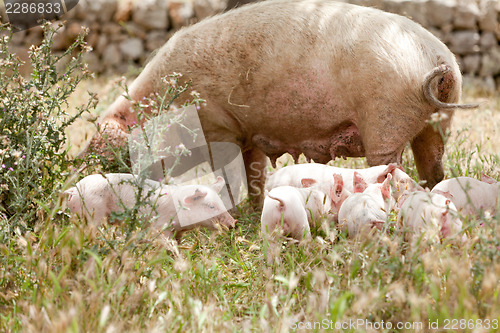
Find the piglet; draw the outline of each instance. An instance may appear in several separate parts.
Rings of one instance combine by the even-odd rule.
[[[140,192],[139,197],[141,201],[150,196],[153,197],[153,193],[162,186],[161,183],[150,180],[145,180],[141,184],[139,178],[130,174],[108,174],[104,176],[100,174],[93,174],[82,179],[73,187],[62,193],[67,196],[68,206],[73,213],[83,216],[90,222],[97,224],[101,224],[105,219],[109,218],[112,212],[116,212],[123,211],[122,207],[132,208],[136,201],[139,188]]]
[[[384,181],[380,184],[367,184],[365,180],[356,170],[353,175],[353,187],[354,193],[346,199],[340,208],[338,218],[341,229],[347,229],[349,237],[354,237],[358,234],[371,230],[373,228],[382,229],[387,219],[388,214],[392,208],[394,201],[392,197],[392,190],[390,182],[393,176],[389,173]]]
[[[395,189],[392,194],[396,200],[404,190],[411,190],[418,189],[421,187],[395,163],[387,165],[381,165],[363,169],[352,169],[335,167],[317,163],[306,163],[304,164],[297,164],[284,167],[274,172],[268,179],[266,183],[266,189],[270,190],[275,187],[280,186],[287,186],[302,187],[303,179],[311,179],[317,184],[332,184],[332,175],[337,174],[341,176],[345,185],[345,190],[353,194],[354,190],[353,187],[354,173],[357,172],[362,177],[367,184],[371,184],[382,183],[386,178],[388,174],[392,174],[392,180],[395,185]]]
[[[328,213],[333,221],[338,222],[338,212],[342,204],[351,194],[346,188],[344,184],[342,176],[338,174],[333,174],[333,183],[319,183],[312,178],[304,178],[300,181],[303,188],[310,188],[318,190],[326,195],[326,200],[329,200],[329,205],[330,209]]]
[[[218,194],[226,182],[220,176],[213,185],[164,185],[151,180],[140,181],[137,176],[129,174],[110,174],[104,175],[96,174],[85,177],[74,186],[63,193],[67,196],[68,206],[72,212],[86,218],[89,222],[99,224],[110,217],[112,212],[120,212],[132,208],[139,199],[142,205],[139,213],[147,219],[153,221],[154,228],[163,229],[167,237],[171,237],[175,234],[179,239],[183,232],[198,226],[214,228],[217,221],[228,227],[234,227],[235,221],[226,210]]]
[[[486,211],[495,216],[497,209],[500,185],[496,180],[485,175],[482,175],[481,181],[468,177],[459,177],[445,180],[439,183],[433,188],[431,192],[441,194],[449,198],[453,203],[461,214],[468,215],[474,215],[478,216],[480,210]]]
[[[457,217],[458,213],[456,208],[452,201],[441,194],[424,191],[417,191],[408,194],[402,203],[400,203],[400,209],[398,215],[398,224],[404,228],[406,228],[411,232],[417,234],[423,234],[424,238],[438,242],[440,239],[458,234],[461,230],[462,226],[462,221]]]
[[[263,234],[268,233],[272,233],[281,225],[283,229],[283,234],[291,237],[300,240],[305,236],[310,236],[310,224],[313,225],[316,219],[327,214],[330,209],[329,201],[326,195],[320,191],[312,188],[299,188],[288,186],[281,186],[275,188],[268,192],[265,198],[261,218],[261,230]]]

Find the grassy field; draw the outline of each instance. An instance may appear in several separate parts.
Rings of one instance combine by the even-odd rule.
[[[0,270],[0,331],[53,332],[251,332],[328,331],[364,332],[500,332],[500,217],[466,218],[464,226],[468,240],[464,243],[451,239],[439,244],[408,244],[399,232],[352,240],[324,221],[313,233],[313,239],[300,242],[266,243],[260,236],[260,213],[243,204],[237,216],[239,222],[236,229],[213,232],[201,230],[188,233],[179,244],[161,240],[138,230],[129,233],[123,225],[106,225],[98,229],[69,215],[61,201],[54,204],[49,215],[40,218],[33,232],[15,234],[10,242],[0,245],[3,266]],[[500,98],[467,88],[463,100],[483,102],[478,110],[456,112],[445,157],[446,173],[449,178],[453,168],[458,174],[478,177],[483,172],[499,180],[500,174]],[[102,78],[83,82],[70,100],[70,106],[80,104],[86,90],[99,92],[100,102],[95,114],[102,112],[120,92],[116,87],[116,78]],[[95,130],[92,124],[80,119],[68,131],[72,154],[76,154]],[[416,176],[410,150],[404,154],[405,167],[410,175]],[[364,165],[364,159],[335,161],[335,165]]]

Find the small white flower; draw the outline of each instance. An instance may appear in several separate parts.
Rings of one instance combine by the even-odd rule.
[[[431,119],[431,122],[435,123],[439,121],[440,117],[439,118],[439,113],[436,112],[436,113],[431,114],[430,121]]]
[[[7,146],[10,145],[10,139],[6,136],[1,136],[1,140],[3,145]]]
[[[23,154],[19,151],[14,151],[16,152],[12,153],[12,156],[16,159],[20,159],[22,155]]]

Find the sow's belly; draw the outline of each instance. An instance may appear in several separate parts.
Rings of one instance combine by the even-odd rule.
[[[356,117],[351,108],[347,106],[338,89],[333,85],[326,73],[318,70],[302,71],[301,75],[283,76],[251,97],[247,95],[247,101],[251,108],[235,110],[235,116],[245,123],[243,127],[247,130],[249,144],[260,149],[268,156],[274,164],[275,159],[285,153],[290,153],[296,160],[302,152],[308,159],[312,159],[316,162],[325,163],[337,157],[361,157],[365,155],[362,139],[354,120]]]
[[[244,148],[256,147],[263,151],[273,161],[284,153],[290,153],[296,160],[302,152],[307,158],[320,163],[326,163],[336,157],[361,157],[365,155],[362,139],[356,123],[356,115],[352,107],[345,105],[350,98],[345,98],[342,88],[346,80],[340,80],[342,87],[331,78],[336,74],[331,74],[323,62],[312,64],[302,64],[301,68],[295,70],[282,68],[268,73],[265,69],[247,71],[245,75],[230,76],[218,86],[217,93],[202,86],[197,87],[207,99],[212,101],[212,114],[206,116],[200,115],[207,127],[212,129],[211,137],[217,137],[217,131],[224,128],[230,131],[237,129],[239,139],[242,139]]]
[[[291,154],[296,162],[302,152],[308,160],[312,159],[316,162],[321,163],[325,163],[337,157],[362,157],[366,155],[358,128],[352,122],[344,122],[329,133],[318,138],[317,133],[301,133],[301,135],[294,135],[293,130],[289,130],[289,136],[285,137],[274,134],[279,133],[286,132],[286,128],[281,127],[272,134],[272,131],[253,134],[251,138],[251,144],[261,150],[270,158],[274,167],[276,159],[285,153]]]

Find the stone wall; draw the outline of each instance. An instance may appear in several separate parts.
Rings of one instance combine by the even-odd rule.
[[[94,50],[85,57],[90,69],[97,73],[113,72],[118,73],[126,73],[131,66],[140,67],[152,52],[164,44],[173,33],[183,26],[192,24],[212,14],[223,11],[228,0],[80,0],[77,6],[61,18],[68,21],[55,40],[54,47],[55,52],[62,52],[71,42],[83,25],[90,28],[88,42]],[[442,40],[456,54],[465,76],[479,78],[476,82],[490,91],[500,87],[500,27],[499,23],[500,3],[496,0],[338,0],[360,5],[371,6],[409,17],[421,24]],[[40,43],[42,30],[38,27],[16,33],[13,39],[13,49],[21,54],[32,44]],[[252,0],[229,0],[229,6],[239,2],[248,2]]]

